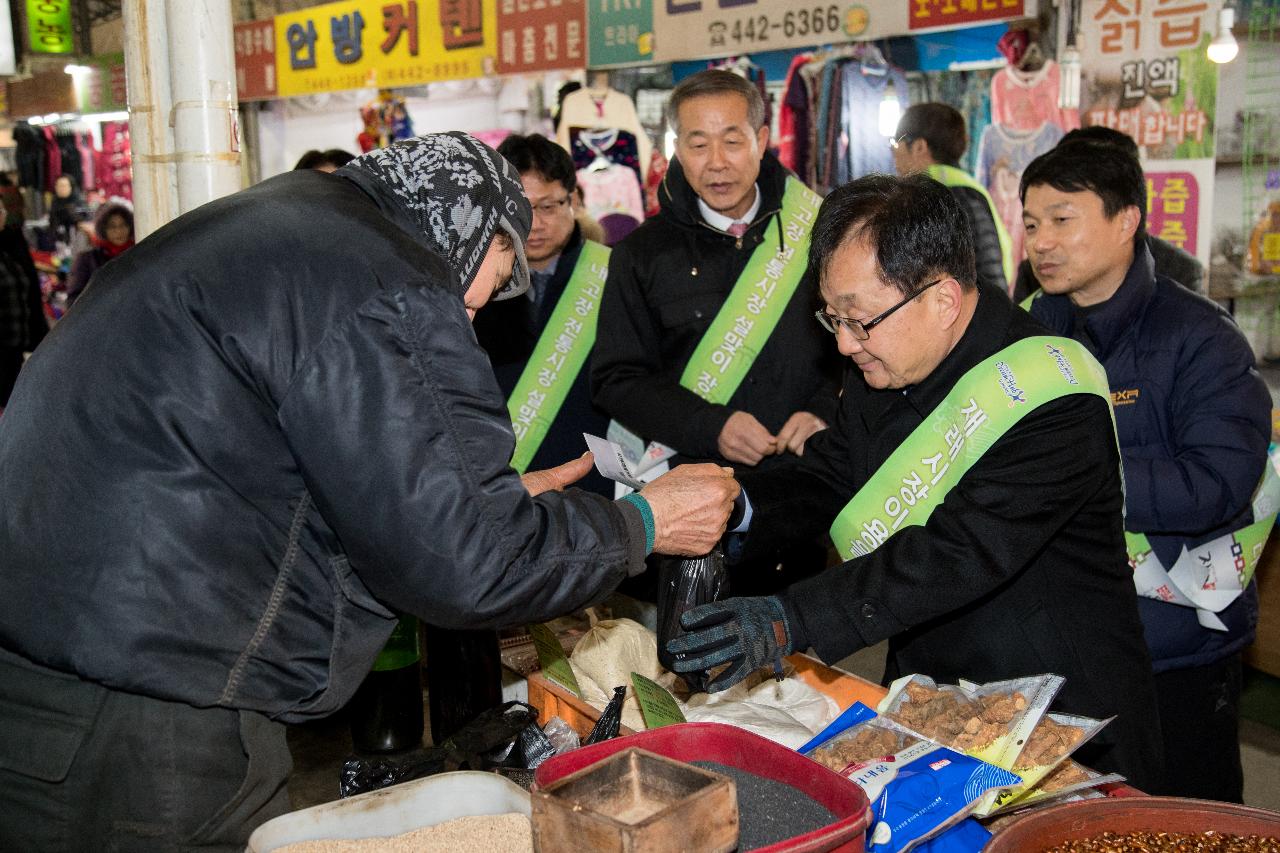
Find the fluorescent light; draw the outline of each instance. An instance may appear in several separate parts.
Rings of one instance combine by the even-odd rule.
[[[1219,64],[1229,63],[1237,56],[1239,49],[1238,44],[1232,32],[1234,24],[1234,9],[1227,7],[1220,10],[1217,34],[1207,48],[1207,55],[1210,60]]]
[[[73,76],[90,73],[94,70],[90,66],[75,64],[68,64],[64,66],[64,72]]]

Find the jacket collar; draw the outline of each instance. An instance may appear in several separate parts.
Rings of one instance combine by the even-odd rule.
[[[991,295],[978,288],[978,301],[973,315],[959,341],[932,372],[922,382],[904,389],[869,390],[863,415],[869,428],[897,401],[905,400],[923,419],[939,404],[968,370],[1000,349],[1006,340],[1013,309],[1012,303],[1002,296]]]
[[[662,214],[684,227],[707,229],[698,210],[698,197],[684,174],[678,158],[673,158],[660,188],[659,199]],[[760,172],[756,180],[759,191],[761,202],[756,218],[750,223],[752,229],[778,212],[781,208],[788,172],[771,152],[766,152],[761,162]]]
[[[1132,326],[1133,318],[1141,313],[1156,291],[1156,277],[1153,257],[1145,241],[1135,251],[1134,258],[1119,288],[1108,300],[1095,306],[1088,312],[1085,322],[1089,334],[1099,351],[1094,354],[1103,359],[1122,334]],[[1039,296],[1036,302],[1045,304],[1034,312],[1037,319],[1058,334],[1067,335],[1072,333],[1075,320],[1075,311],[1068,295]]]

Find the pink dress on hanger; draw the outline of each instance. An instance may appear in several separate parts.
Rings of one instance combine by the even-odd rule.
[[[1008,65],[991,79],[991,102],[992,122],[1015,131],[1033,131],[1046,123],[1058,126],[1065,132],[1080,127],[1079,111],[1075,109],[1063,109],[1058,106],[1060,71],[1058,63],[1048,59],[1040,69],[1029,73]]]

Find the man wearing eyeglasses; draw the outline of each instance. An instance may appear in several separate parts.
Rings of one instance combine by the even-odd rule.
[[[583,434],[604,435],[608,418],[591,402],[586,363],[594,341],[596,319],[608,265],[609,249],[583,238],[575,217],[577,180],[574,164],[565,149],[539,134],[508,136],[496,149],[516,168],[533,212],[532,228],[525,247],[532,283],[525,297],[493,304],[478,314],[473,325],[480,345],[488,352],[499,386],[506,397],[518,441],[512,465],[520,472],[553,467],[581,455],[585,448]],[[575,485],[612,498],[613,483],[593,470]]]
[[[921,172],[947,186],[960,203],[969,223],[974,247],[978,284],[1008,293],[1014,278],[1015,269],[1010,238],[990,196],[984,187],[960,168],[959,162],[969,144],[964,117],[950,105],[936,102],[911,105],[903,114],[898,123],[895,137],[891,142],[895,167],[899,176]]]
[[[697,672],[729,665],[710,686],[720,690],[789,653],[813,647],[822,659],[834,662],[864,647],[889,640],[886,681],[911,673],[924,673],[941,683],[986,682],[1053,671],[1067,679],[1054,707],[1068,713],[1115,720],[1078,754],[1086,766],[1122,773],[1140,789],[1159,778],[1161,754],[1154,688],[1123,537],[1120,463],[1103,370],[1078,342],[1052,336],[1004,297],[977,286],[970,233],[962,208],[944,186],[921,175],[897,178],[873,174],[829,194],[815,223],[810,254],[824,306],[817,317],[849,364],[836,423],[810,440],[806,453],[781,470],[738,475],[754,514],[746,526],[743,556],[827,528],[845,563],[769,597],[729,599],[690,610],[681,619],[688,634],[667,644],[679,672]]]

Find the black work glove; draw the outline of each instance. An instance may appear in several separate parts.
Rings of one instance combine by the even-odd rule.
[[[734,598],[702,605],[685,612],[681,618],[681,626],[688,633],[667,643],[667,649],[674,658],[672,669],[678,673],[701,672],[726,664],[731,665],[707,685],[708,692],[718,692],[734,685],[762,666],[772,664],[781,678],[781,657],[796,650],[795,640],[781,599],[771,596]]]

